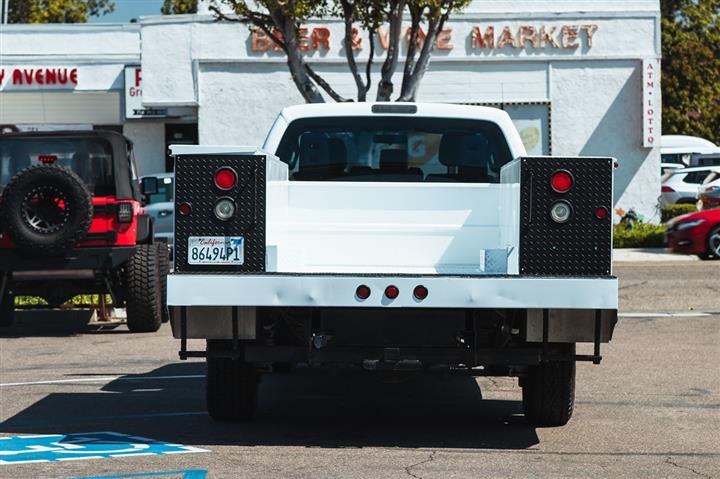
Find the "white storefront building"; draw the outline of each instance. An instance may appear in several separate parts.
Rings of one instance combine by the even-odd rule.
[[[577,155],[610,155],[619,159],[616,180],[616,208],[634,209],[655,221],[660,169],[660,16],[658,0],[550,0],[474,2],[464,13],[452,16],[438,42],[417,101],[494,105],[507,111],[516,123],[530,154]],[[200,144],[260,144],[273,120],[283,106],[303,102],[291,80],[283,57],[266,38],[237,23],[215,22],[202,1],[199,15],[143,17],[139,26],[17,26],[1,33],[0,62],[6,77],[0,83],[0,124],[78,123],[117,125],[138,145],[138,159],[144,172],[163,170],[167,143],[195,141],[183,128],[196,130]],[[303,42],[312,66],[344,96],[352,98],[356,89],[344,59],[342,25],[335,20],[309,21]],[[28,65],[78,68],[77,85],[56,90],[12,85],[11,69]],[[47,107],[48,94],[64,94],[70,109],[82,95],[83,110],[99,107],[86,101],[90,94],[114,96],[116,116],[80,120]],[[142,65],[142,99],[131,97],[135,69],[124,75],[125,65]],[[30,115],[20,95],[26,95],[30,105],[41,104],[44,116]],[[99,34],[94,29],[108,29],[113,41],[79,37]],[[361,64],[368,54],[365,38],[356,53]],[[32,31],[33,38],[20,39],[12,29]],[[385,31],[375,41],[382,57]],[[37,32],[47,31],[47,41],[40,42]],[[99,82],[101,69],[109,79]],[[91,82],[90,68],[98,71]],[[395,80],[401,77],[402,62]]]

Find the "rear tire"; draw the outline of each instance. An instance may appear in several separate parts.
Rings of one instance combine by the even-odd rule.
[[[155,332],[160,328],[162,321],[162,305],[160,297],[161,291],[157,253],[156,245],[138,245],[136,253],[127,261],[123,270],[127,315],[127,327],[132,332]]]
[[[213,420],[221,422],[248,420],[253,416],[257,407],[257,400],[259,381],[259,375],[252,365],[242,361],[229,358],[214,358],[208,357],[207,362],[206,395],[207,409],[208,413]],[[208,346],[208,352],[212,349],[210,340]]]
[[[0,298],[0,328],[6,328],[10,327],[14,324],[15,316],[14,300],[14,296],[11,292],[7,291]]]
[[[707,248],[706,259],[720,260],[720,225],[711,230],[708,235],[707,242]]]
[[[528,375],[524,378],[522,390],[523,398],[523,407],[526,418],[532,425],[551,427],[566,425],[571,417],[574,409],[576,361],[553,361],[544,363],[529,368]],[[567,354],[575,354],[575,348],[574,343],[562,351]]]

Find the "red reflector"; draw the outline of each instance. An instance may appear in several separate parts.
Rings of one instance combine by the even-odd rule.
[[[661,188],[661,192],[668,192],[668,193],[676,191],[674,189],[668,186],[662,186]]]
[[[359,299],[363,300],[367,299],[370,295],[371,291],[369,287],[365,285],[361,285],[357,287],[356,291],[356,295]]]
[[[399,294],[399,290],[396,286],[392,285],[391,285],[386,288],[385,292],[385,296],[389,299],[395,299],[397,298]]]
[[[38,158],[41,163],[46,164],[52,164],[56,162],[58,158],[56,155],[39,155]]]
[[[608,209],[605,207],[598,207],[595,213],[596,218],[600,219],[604,219],[608,217],[609,213]]]
[[[188,203],[180,203],[178,206],[178,212],[182,215],[189,215],[191,211],[191,205]]]
[[[215,173],[215,183],[217,187],[223,190],[228,190],[235,186],[237,179],[237,175],[234,170],[230,168],[225,167],[218,169]]]
[[[419,300],[424,300],[428,295],[428,289],[421,285],[417,285],[414,289],[413,293],[415,298]]]
[[[573,179],[570,173],[566,171],[561,171],[554,172],[551,178],[551,186],[553,190],[559,193],[565,193],[571,189],[573,183]]]

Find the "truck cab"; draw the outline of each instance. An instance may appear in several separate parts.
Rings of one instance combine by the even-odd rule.
[[[251,418],[257,401],[257,386],[263,374],[311,369],[440,373],[520,377],[526,416],[537,425],[565,425],[573,410],[576,360],[600,362],[600,344],[610,340],[617,317],[617,280],[611,275],[613,158],[528,157],[508,114],[498,109],[470,106],[411,103],[360,103],[292,106],[279,114],[262,147],[172,146],[175,157],[175,268],[167,283],[174,335],[181,340],[180,358],[207,357],[208,414],[219,421]],[[186,347],[190,338],[207,339],[207,349],[193,352]],[[590,343],[591,354],[577,354],[576,343]]]

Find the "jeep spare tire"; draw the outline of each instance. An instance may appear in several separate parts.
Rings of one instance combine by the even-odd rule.
[[[2,224],[12,240],[19,249],[28,253],[44,256],[61,254],[85,238],[92,220],[93,210],[91,193],[77,174],[63,167],[46,165],[36,165],[21,171],[12,178],[4,190],[0,199],[0,212]]]

